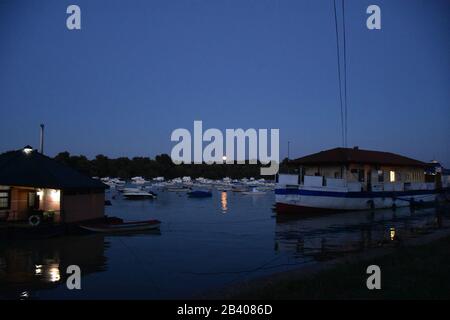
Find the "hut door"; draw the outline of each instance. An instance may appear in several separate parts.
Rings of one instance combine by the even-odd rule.
[[[34,210],[38,210],[39,208],[39,198],[36,193],[37,192],[28,192],[28,209]]]
[[[367,184],[367,191],[372,191],[371,184],[371,171],[369,171],[371,170],[367,171],[366,176],[367,174],[367,180],[366,178]]]

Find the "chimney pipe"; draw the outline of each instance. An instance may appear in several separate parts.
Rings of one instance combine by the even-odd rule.
[[[45,128],[44,124],[41,124],[40,127],[40,153],[43,154],[44,152],[44,126]]]

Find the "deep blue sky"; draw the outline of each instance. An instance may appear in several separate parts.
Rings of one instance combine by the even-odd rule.
[[[341,145],[335,36],[332,1],[220,0],[103,1],[65,0],[43,1],[0,0],[0,152],[31,144],[37,148],[40,122],[46,123],[46,153],[52,155],[65,150],[90,157],[100,153],[110,156],[151,156],[171,150],[170,133],[181,126],[192,130],[193,120],[203,120],[205,128],[280,128],[282,158],[286,155],[287,141],[291,140],[291,158]],[[426,161],[436,158],[450,167],[450,0],[369,0],[346,0],[348,84],[348,123],[349,145],[358,145],[362,148],[392,151]],[[377,3],[382,9],[382,31],[369,31],[366,27],[366,7]],[[82,11],[82,31],[66,30],[66,9],[69,4],[78,4]]]

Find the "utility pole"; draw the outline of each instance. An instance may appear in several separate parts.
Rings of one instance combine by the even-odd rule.
[[[41,124],[40,127],[40,153],[43,154],[44,154],[44,126],[45,128],[44,124]]]
[[[287,157],[288,161],[290,157],[290,141],[288,141],[288,146]]]

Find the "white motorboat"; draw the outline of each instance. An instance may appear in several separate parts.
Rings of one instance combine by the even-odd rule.
[[[124,198],[131,200],[144,199],[152,199],[156,198],[156,196],[153,192],[140,189],[136,188],[125,188],[123,194]]]
[[[267,193],[265,191],[261,191],[256,188],[254,188],[250,191],[246,191],[242,192],[242,194],[247,195],[263,195]]]

